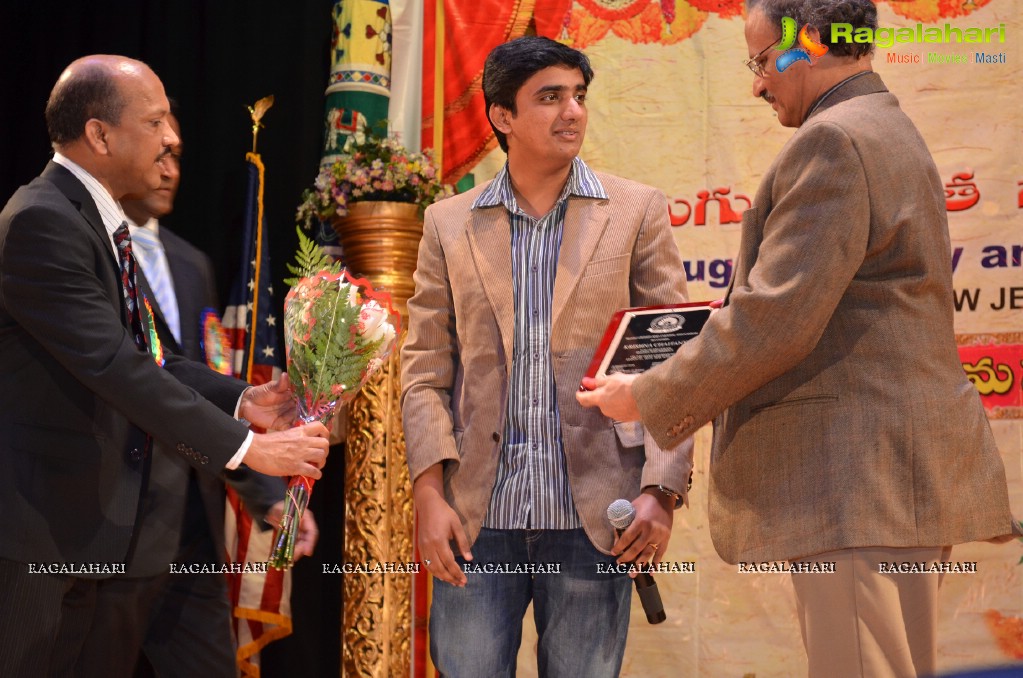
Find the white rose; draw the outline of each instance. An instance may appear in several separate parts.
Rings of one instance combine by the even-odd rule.
[[[359,327],[359,332],[368,342],[375,342],[380,340],[385,335],[386,326],[390,325],[386,321],[387,312],[375,301],[370,300],[363,305],[360,312]]]

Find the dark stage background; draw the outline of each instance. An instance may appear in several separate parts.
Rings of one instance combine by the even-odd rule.
[[[122,54],[147,62],[161,78],[169,95],[179,100],[184,144],[182,179],[174,213],[162,221],[210,255],[217,266],[221,301],[225,300],[239,264],[240,230],[244,198],[245,153],[251,149],[251,123],[246,107],[272,93],[276,102],[265,117],[257,148],[266,167],[265,204],[277,307],[284,298],[285,263],[291,259],[296,245],[294,213],[302,191],[317,173],[322,139],[324,92],[328,77],[332,0],[247,1],[235,0],[52,1],[0,0],[0,198],[4,203],[17,188],[39,174],[51,154],[43,114],[50,89],[65,66],[79,56],[94,53]],[[320,523],[321,538],[316,557],[296,566],[293,595],[294,635],[270,645],[263,654],[264,677],[293,675],[339,676],[340,578],[322,576],[319,561],[341,562],[343,452],[338,448],[331,457],[311,501]]]

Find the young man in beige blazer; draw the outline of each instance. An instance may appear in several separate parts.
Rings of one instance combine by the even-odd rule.
[[[783,126],[798,128],[765,175],[751,209],[746,212],[735,276],[724,307],[669,361],[635,378],[615,376],[579,399],[620,420],[642,420],[658,443],[668,446],[716,417],[710,473],[710,529],[717,551],[727,562],[797,560],[835,562],[836,574],[792,574],[811,676],[927,676],[936,672],[937,574],[890,574],[890,563],[947,562],[953,543],[1006,538],[1013,533],[1004,469],[977,393],[961,369],[954,340],[950,245],[942,184],[923,139],[869,65],[873,44],[829,42],[831,23],[877,28],[876,10],[869,0],[765,0],[747,5],[746,36],[754,95],[770,103]],[[808,28],[812,41],[798,54],[781,43],[784,16]]]
[[[673,511],[680,503],[691,468],[691,444],[673,451],[645,445],[642,429],[581,408],[573,398],[611,315],[621,307],[679,302],[685,299],[684,269],[670,233],[665,196],[653,188],[591,170],[577,157],[586,129],[585,94],[593,73],[584,54],[545,38],[527,37],[496,47],[485,64],[483,87],[489,120],[509,161],[493,181],[428,208],[409,313],[409,334],[402,351],[402,411],[423,563],[436,578],[431,613],[431,654],[441,674],[452,677],[514,676],[523,613],[532,601],[539,636],[538,657],[540,676],[611,677],[620,671],[629,616],[630,582],[625,574],[607,574],[616,561],[660,562],[669,538]],[[617,498],[631,499],[638,515],[631,527],[617,540],[606,518],[607,506]],[[496,566],[515,569],[516,575],[486,572]]]

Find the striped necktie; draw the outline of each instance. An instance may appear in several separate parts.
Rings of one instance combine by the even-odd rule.
[[[126,221],[122,223],[113,233],[113,240],[118,252],[124,301],[136,345],[143,350],[148,351],[139,305],[135,276],[135,259],[132,253],[132,241]]]
[[[180,313],[168,263],[162,242],[154,230],[143,227],[132,228],[132,236],[137,258],[142,264],[143,271],[158,304],[162,315],[175,339],[181,343]]]
[[[141,312],[136,285],[135,272],[135,259],[132,253],[132,241],[126,221],[122,223],[113,233],[113,240],[118,252],[124,301],[137,347],[148,354],[149,352],[141,317]],[[152,447],[152,437],[146,432],[145,448],[141,452],[135,448],[131,453],[133,461],[138,461],[148,455]]]

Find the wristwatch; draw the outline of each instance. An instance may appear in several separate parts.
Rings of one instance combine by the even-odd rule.
[[[671,498],[675,508],[679,507],[683,504],[682,495],[675,491],[662,485],[657,485],[655,486],[651,486],[659,492]]]
[[[673,499],[676,508],[680,507],[683,503],[683,496],[679,493],[670,488],[669,488],[659,484],[655,486],[650,486]],[[691,471],[688,477],[686,492],[691,491],[693,479],[693,474]]]

